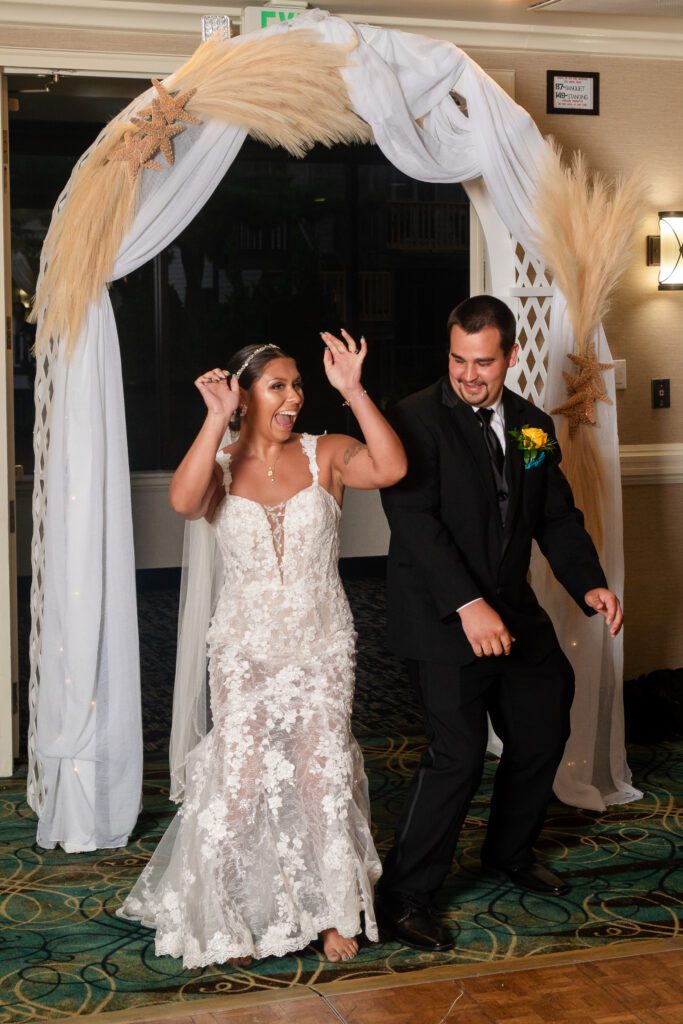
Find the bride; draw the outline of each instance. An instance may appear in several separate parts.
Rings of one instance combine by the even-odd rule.
[[[322,333],[326,376],[355,414],[366,444],[347,436],[295,434],[294,427],[305,398],[295,361],[275,345],[246,346],[232,357],[227,370],[213,369],[195,382],[208,408],[204,424],[172,479],[170,503],[185,519],[209,519],[224,561],[224,581],[207,636],[212,728],[187,756],[185,801],[118,914],[156,930],[156,954],[182,957],[185,967],[285,954],[302,948],[319,935],[330,962],[355,956],[363,911],[367,937],[377,940],[372,891],[381,870],[370,832],[367,784],[360,751],[350,731],[356,634],[338,571],[340,509],[345,486],[369,489],[395,484],[407,471],[402,444],[360,383],[366,345],[342,331],[343,339]],[[229,425],[239,428],[239,440],[216,453]]]

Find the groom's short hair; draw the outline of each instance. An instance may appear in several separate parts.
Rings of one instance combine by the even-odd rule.
[[[516,340],[516,322],[514,314],[504,302],[494,296],[486,295],[477,295],[464,300],[450,312],[447,324],[449,339],[452,326],[458,326],[467,334],[475,334],[488,327],[495,327],[500,331],[501,347],[505,356],[509,354]]]

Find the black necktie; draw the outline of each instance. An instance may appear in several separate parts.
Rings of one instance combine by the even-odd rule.
[[[508,506],[509,496],[504,474],[504,467],[505,455],[500,441],[491,425],[493,410],[489,408],[479,408],[475,414],[481,427],[489,454],[496,487],[501,524],[505,528]]]
[[[504,461],[505,457],[502,446],[498,437],[491,425],[491,421],[493,414],[493,410],[489,408],[480,408],[476,410],[476,415],[482,428],[485,441],[497,479],[504,479]]]

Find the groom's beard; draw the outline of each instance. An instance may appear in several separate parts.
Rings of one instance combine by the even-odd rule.
[[[479,382],[476,387],[469,386],[461,381],[452,382],[457,395],[463,401],[467,404],[478,407],[486,407],[493,402],[489,386],[484,382]]]

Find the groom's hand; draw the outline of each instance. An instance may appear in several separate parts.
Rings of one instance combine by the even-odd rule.
[[[508,655],[514,641],[503,621],[495,610],[484,599],[479,599],[459,610],[459,613],[463,629],[476,657]]]
[[[610,628],[610,634],[612,638],[616,637],[622,627],[623,619],[623,612],[617,596],[609,590],[604,588],[596,588],[585,593],[584,600],[587,605],[605,618],[607,624]]]

